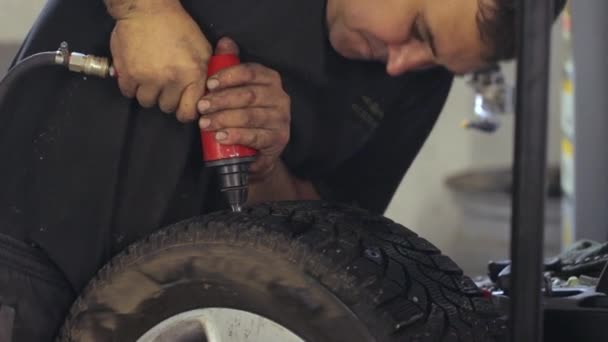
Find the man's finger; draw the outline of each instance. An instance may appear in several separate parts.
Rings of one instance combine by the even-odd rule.
[[[254,107],[252,108],[244,108],[220,111],[209,115],[204,115],[199,119],[199,124],[202,129],[211,130],[217,130],[227,128],[274,128],[279,126],[283,122],[278,119],[276,124],[272,122],[278,115],[272,110],[268,108]]]
[[[161,90],[159,86],[155,85],[141,85],[136,89],[136,94],[138,101],[142,107],[149,108],[153,107],[157,103],[159,95]]]
[[[260,85],[270,85],[280,81],[280,75],[275,71],[259,64],[251,63],[244,64],[241,64],[224,69],[220,71],[208,79],[207,84],[208,88],[212,91],[245,85],[251,85],[255,84]]]
[[[260,156],[249,166],[250,175],[251,179],[257,179],[261,178],[263,179],[265,175],[272,171],[273,165],[275,165],[276,161],[274,158],[267,156]]]
[[[181,97],[183,90],[181,86],[176,83],[172,83],[164,88],[161,93],[158,100],[159,108],[164,112],[168,114],[175,112],[178,107],[180,103]]]
[[[118,85],[123,95],[124,96],[128,98],[134,98],[136,94],[137,87],[137,83],[132,79],[128,77],[124,76],[123,78],[122,76],[118,78]]]
[[[204,85],[204,80],[197,82],[193,83],[187,86],[183,92],[180,101],[179,106],[176,112],[176,116],[180,122],[189,122],[197,119],[199,115],[197,109],[197,104],[199,100],[204,94],[205,90]]]
[[[226,110],[253,107],[275,107],[277,103],[277,99],[280,96],[272,93],[272,88],[265,86],[248,86],[235,88],[225,89],[221,91],[209,93],[198,102],[198,109],[201,114],[209,114]]]
[[[231,38],[227,37],[222,37],[218,42],[215,49],[214,54],[219,55],[226,54],[230,54],[238,56],[240,52],[239,49],[238,45]]]
[[[234,144],[246,146],[258,150],[262,150],[271,147],[277,143],[277,139],[275,132],[269,130],[261,129],[231,128],[225,129],[216,132],[216,140],[220,143],[230,145]]]

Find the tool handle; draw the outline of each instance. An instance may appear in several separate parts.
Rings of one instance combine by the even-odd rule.
[[[201,130],[201,140],[203,156],[203,160],[207,162],[236,158],[252,157],[257,154],[257,150],[241,145],[221,145],[215,138],[215,132]],[[221,70],[239,64],[240,62],[238,56],[232,54],[212,55],[208,65],[208,77],[212,76]]]

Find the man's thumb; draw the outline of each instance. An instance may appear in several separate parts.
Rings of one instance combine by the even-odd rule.
[[[227,37],[222,37],[218,42],[215,49],[214,54],[218,55],[223,54],[233,54],[238,56],[239,54],[239,49],[237,44],[231,39]]]

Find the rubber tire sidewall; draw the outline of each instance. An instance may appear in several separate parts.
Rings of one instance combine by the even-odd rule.
[[[307,341],[370,341],[374,340],[363,323],[339,300],[316,280],[303,272],[286,258],[280,258],[276,253],[265,247],[214,242],[206,243],[199,242],[189,245],[180,245],[164,248],[140,258],[136,264],[127,266],[113,278],[111,284],[99,287],[88,299],[86,311],[76,317],[76,324],[70,332],[71,338],[78,341],[135,341],[150,329],[165,319],[187,311],[208,307],[230,308],[251,312],[267,318],[285,327]]]

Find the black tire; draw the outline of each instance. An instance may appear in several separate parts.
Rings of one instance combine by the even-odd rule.
[[[319,202],[289,202],[256,206],[238,214],[226,212],[217,213],[179,223],[134,244],[104,267],[75,303],[59,337],[59,341],[136,341],[142,334],[169,317],[197,308],[224,307],[249,311],[277,322],[308,341],[501,341],[506,339],[506,320],[458,266],[431,244],[405,228],[387,219],[356,208]]]

